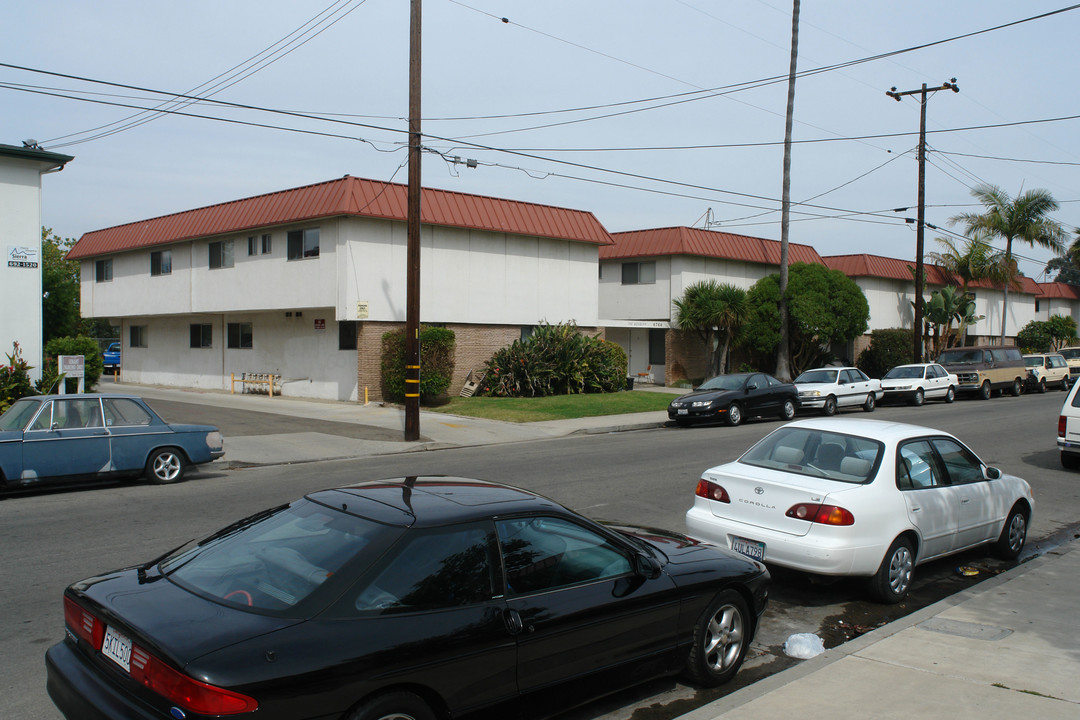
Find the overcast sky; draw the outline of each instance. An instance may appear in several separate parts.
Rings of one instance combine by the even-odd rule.
[[[122,0],[1,0],[5,30],[0,62],[80,79],[0,66],[0,143],[15,145],[34,138],[46,149],[76,156],[63,172],[45,177],[43,223],[63,237],[188,209],[337,178],[344,174],[405,183],[409,4],[408,0],[188,0],[170,3]],[[656,227],[701,226],[779,240],[784,125],[791,32],[790,0],[423,0],[423,76],[424,186],[592,211],[611,232]],[[911,96],[896,103],[884,91],[935,87],[955,77],[961,92],[934,92],[928,102],[927,222],[946,229],[956,213],[980,209],[969,192],[978,183],[995,183],[1011,195],[1033,188],[1047,188],[1062,205],[1055,217],[1071,231],[1080,223],[1080,99],[1075,80],[1080,9],[992,30],[1066,7],[1069,2],[982,0],[802,0],[798,66],[801,73],[855,61],[846,67],[808,74],[797,81],[792,176],[792,241],[812,245],[823,255],[865,252],[914,259],[916,210],[919,101]],[[1023,273],[1039,279],[1050,253],[1018,246]],[[172,92],[265,109],[241,109],[216,103],[166,104]],[[151,115],[124,106],[165,107],[185,114]],[[476,169],[448,161],[452,156],[479,161]],[[927,250],[936,250],[938,231],[927,230]]]

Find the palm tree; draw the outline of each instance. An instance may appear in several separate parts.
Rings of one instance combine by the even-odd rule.
[[[1075,228],[1074,233],[1076,237],[1063,254],[1051,259],[1044,270],[1045,273],[1056,272],[1055,281],[1076,285],[1080,285],[1080,228]]]
[[[962,294],[969,294],[970,285],[982,281],[987,281],[997,286],[1002,285],[1009,280],[1009,275],[1004,271],[1003,254],[993,249],[990,245],[978,238],[968,240],[963,246],[946,237],[940,237],[936,239],[945,249],[941,252],[929,252],[926,257],[945,272],[960,280]]]
[[[1060,207],[1049,191],[1038,189],[1028,191],[1013,199],[1005,192],[996,186],[988,184],[979,186],[972,190],[972,195],[987,208],[982,214],[972,213],[963,213],[952,218],[952,222],[962,222],[966,226],[967,234],[974,237],[999,237],[1007,241],[1002,265],[1006,271],[1013,271],[1012,248],[1013,240],[1020,240],[1032,247],[1038,246],[1052,250],[1060,254],[1063,250],[1064,232],[1061,225],[1047,216]],[[1007,315],[1009,282],[1003,284],[1004,290],[1000,343],[1004,344]]]
[[[721,284],[714,280],[705,280],[688,286],[681,300],[675,300],[675,324],[679,329],[695,331],[705,346],[707,370],[712,376],[721,374],[724,370],[732,340],[746,321],[749,311],[746,290],[729,284]]]

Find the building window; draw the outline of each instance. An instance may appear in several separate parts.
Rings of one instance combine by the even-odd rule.
[[[217,241],[209,243],[209,268],[213,269],[233,267],[234,263],[233,258],[233,240],[227,240],[225,241]]]
[[[249,236],[247,239],[248,247],[248,256],[253,256],[258,254],[258,241],[257,237],[253,236]]]
[[[639,284],[654,284],[656,281],[656,264],[653,260],[649,262],[627,263],[622,263],[622,285]]]
[[[249,349],[253,348],[253,336],[252,323],[228,323],[227,328],[227,347],[231,349]]]
[[[301,230],[289,231],[287,235],[287,260],[293,260],[320,256],[320,231],[318,227]]]
[[[1035,311],[1036,313],[1040,312],[1040,300],[1036,298],[1035,303]]]
[[[190,348],[208,348],[212,347],[212,324],[190,324]]]
[[[520,326],[520,339],[523,343],[525,341],[533,335],[537,329],[537,326]]]
[[[261,250],[262,254],[270,254],[272,251],[272,234],[263,234],[261,237]]]
[[[129,346],[132,348],[148,348],[148,337],[147,326],[134,325],[129,327]]]
[[[150,252],[150,272],[151,276],[171,275],[171,250]]]
[[[96,282],[112,282],[113,276],[112,259],[108,259],[104,260],[98,260],[95,264],[95,274]]]
[[[339,337],[339,350],[357,350],[358,321],[338,321]]]

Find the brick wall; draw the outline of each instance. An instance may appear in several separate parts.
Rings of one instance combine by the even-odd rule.
[[[446,324],[446,328],[455,332],[455,351],[453,376],[447,393],[453,397],[459,394],[467,379],[470,371],[479,374],[486,363],[496,351],[521,338],[521,326],[495,325]],[[363,402],[365,386],[367,388],[369,401],[382,401],[381,374],[381,339],[386,332],[404,328],[404,323],[393,323],[364,321],[358,324],[357,361],[358,397]],[[584,334],[592,336],[601,331],[598,327],[578,328]]]

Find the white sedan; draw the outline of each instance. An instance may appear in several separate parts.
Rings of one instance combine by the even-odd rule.
[[[915,565],[990,542],[1003,559],[1015,559],[1023,549],[1034,503],[1029,483],[985,464],[957,438],[938,430],[900,423],[849,419],[811,419],[787,424],[765,437],[734,462],[707,470],[697,485],[694,504],[685,517],[689,534],[763,562],[820,575],[868,577],[873,597],[885,603],[898,603],[910,590]]]
[[[881,381],[870,378],[859,369],[852,367],[829,367],[804,371],[794,381],[799,394],[800,407],[820,409],[823,414],[829,416],[834,415],[840,407],[860,406],[867,412],[873,411],[877,402],[883,398]]]
[[[953,402],[959,381],[956,375],[948,372],[944,367],[936,363],[899,365],[888,371],[881,380],[885,400],[903,400],[914,406],[921,406],[926,399],[941,399],[948,403]]]

